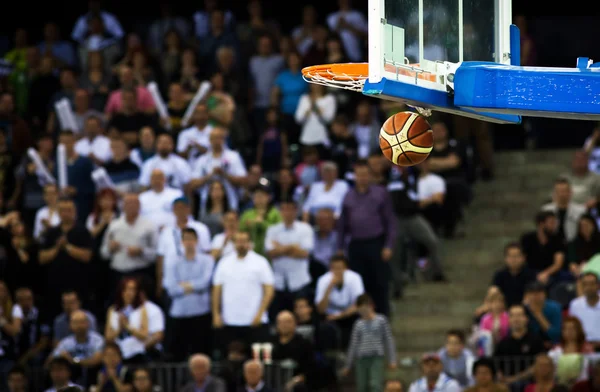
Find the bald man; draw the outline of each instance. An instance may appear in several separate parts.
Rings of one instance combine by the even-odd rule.
[[[391,380],[386,383],[386,384],[384,392],[403,392],[403,388],[402,383],[398,380]]]
[[[52,354],[47,360],[48,364],[53,358],[60,357],[64,358],[72,364],[87,368],[94,367],[100,365],[102,357],[102,351],[104,343],[103,337],[98,333],[89,328],[89,321],[85,312],[81,310],[76,310],[70,314],[70,327],[72,334],[61,340]]]
[[[270,387],[266,386],[263,380],[263,366],[261,362],[256,360],[249,360],[244,363],[243,373],[244,375],[245,385],[240,392],[274,392]]]
[[[226,392],[226,386],[224,381],[218,377],[214,376],[210,374],[211,368],[211,361],[209,357],[203,354],[194,354],[189,359],[188,364],[192,380],[181,389],[181,392],[195,392],[199,391],[208,392]]]
[[[155,169],[151,171],[150,180],[150,189],[140,194],[139,198],[141,206],[141,215],[152,220],[160,231],[165,226],[173,224],[175,220],[172,210],[172,206],[174,201],[184,196],[184,193],[179,189],[168,187],[165,174],[162,169]]]

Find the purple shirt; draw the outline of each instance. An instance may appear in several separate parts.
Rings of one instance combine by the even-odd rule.
[[[341,215],[337,223],[337,229],[338,233],[337,242],[337,248],[341,250],[344,248],[346,237],[349,236],[351,240],[362,240],[375,238],[381,236],[385,236],[385,246],[393,250],[396,231],[396,224],[391,197],[385,188],[381,186],[371,185],[365,193],[359,193],[356,188],[349,190],[345,197],[343,202]]]

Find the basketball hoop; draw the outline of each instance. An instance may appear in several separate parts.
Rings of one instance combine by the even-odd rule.
[[[303,68],[302,72],[304,80],[310,83],[322,85],[326,87],[338,88],[362,93],[365,82],[368,78],[368,63],[339,63],[337,64],[327,64],[311,66]],[[418,65],[408,65],[401,67],[387,64],[385,70],[407,76],[412,76],[417,79],[430,80],[436,76],[418,69]],[[432,115],[431,109],[408,105],[406,105],[415,109],[421,115],[428,117]]]

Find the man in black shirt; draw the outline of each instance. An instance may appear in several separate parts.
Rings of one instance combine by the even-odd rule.
[[[536,280],[536,274],[526,266],[524,257],[519,243],[509,243],[504,250],[504,256],[506,267],[496,272],[493,279],[492,285],[498,287],[505,297],[507,307],[522,303],[526,285],[531,282]]]
[[[351,165],[355,162],[357,158],[358,144],[356,139],[349,129],[349,123],[346,117],[340,114],[332,123],[331,128],[332,133],[330,137],[331,141],[331,159],[337,163],[340,177],[344,178],[351,168]]]
[[[58,210],[61,221],[60,225],[47,230],[42,248],[39,254],[39,262],[45,270],[47,311],[47,319],[51,320],[61,312],[61,293],[67,289],[74,289],[84,301],[89,299],[89,293],[90,261],[92,257],[93,239],[85,227],[77,224],[77,216],[74,202],[70,199],[65,198],[60,200],[58,204]]]
[[[121,89],[122,110],[111,118],[107,128],[110,136],[122,135],[130,146],[138,145],[138,134],[140,129],[145,126],[157,126],[156,116],[147,114],[142,112],[137,109],[137,102],[136,89]]]
[[[537,279],[542,283],[547,284],[551,281],[557,278],[559,273],[563,267],[565,256],[565,247],[564,243],[559,236],[555,234],[558,222],[555,214],[550,211],[542,211],[535,216],[536,230],[525,234],[521,238],[521,246],[526,259],[527,266],[537,273]]]

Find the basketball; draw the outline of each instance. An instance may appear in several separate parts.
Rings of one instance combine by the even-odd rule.
[[[430,126],[425,117],[413,112],[402,112],[394,115],[387,119],[380,131],[379,141],[380,147],[385,157],[396,165],[403,166],[410,166],[418,164],[427,158],[431,151],[433,146],[433,133]]]

